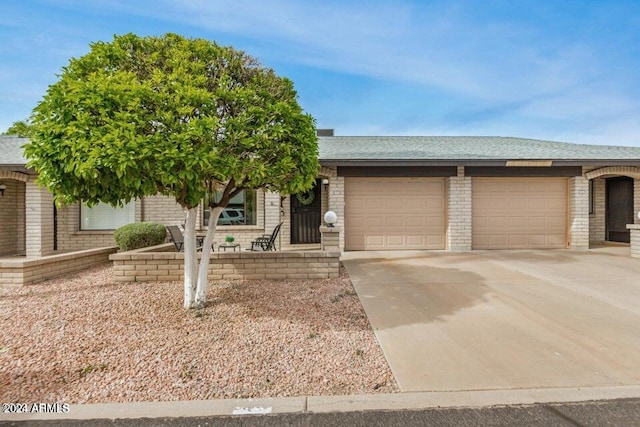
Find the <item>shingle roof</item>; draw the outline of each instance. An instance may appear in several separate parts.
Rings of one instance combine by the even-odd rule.
[[[341,160],[351,161],[364,160],[528,160],[630,160],[640,162],[640,147],[589,145],[509,137],[427,136],[335,136],[331,137],[319,137],[320,161]],[[23,154],[22,146],[28,142],[27,138],[11,136],[0,136],[0,165],[24,165],[27,161]]]
[[[640,147],[589,145],[509,137],[435,136],[335,136],[333,137],[319,137],[320,159],[325,161],[332,160],[473,160],[477,161],[490,160],[640,160]]]
[[[0,165],[23,166],[26,164],[27,160],[24,156],[22,146],[29,142],[28,138],[0,135]]]

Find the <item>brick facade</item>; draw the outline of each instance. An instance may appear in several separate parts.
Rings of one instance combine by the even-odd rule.
[[[344,230],[345,222],[344,223],[345,215],[345,188],[344,177],[337,176],[337,168],[322,168],[324,174],[329,180],[328,209],[336,213],[337,219],[335,226],[340,227]],[[345,240],[344,232],[341,232],[339,238],[339,247],[342,252],[344,249]]]
[[[457,167],[457,176],[448,178],[447,183],[447,197],[448,201],[447,214],[448,218],[447,231],[447,246],[448,250],[456,252],[469,251],[472,249],[472,178],[464,176],[464,167]]]
[[[53,206],[53,199],[52,194],[37,185],[32,178],[25,185],[25,204],[26,208],[25,223],[25,249],[27,257],[39,257],[49,255],[54,252]]]
[[[628,226],[630,229],[630,256],[636,258],[640,258],[640,224],[633,224]]]
[[[605,193],[606,183],[605,178],[599,177],[593,179],[593,192],[592,196],[594,197],[594,211],[589,216],[589,224],[590,230],[589,239],[591,243],[597,244],[605,241]]]
[[[3,236],[10,236],[0,243],[0,256],[24,253],[30,256],[42,256],[54,253],[53,246],[53,202],[50,194],[36,185],[32,177],[22,174],[0,170],[0,179],[7,187],[4,197],[0,198],[0,230]],[[569,233],[570,248],[578,250],[586,249],[589,243],[602,242],[605,238],[605,178],[611,176],[629,176],[634,178],[634,209],[636,213],[640,210],[640,168],[628,166],[583,168],[583,176],[571,178],[568,204],[570,208]],[[270,233],[280,221],[284,222],[276,244],[279,249],[310,249],[304,245],[291,245],[289,196],[281,202],[279,194],[257,191],[257,224],[252,226],[218,226],[215,241],[219,244],[223,242],[225,236],[232,235],[243,248],[247,248],[257,236]],[[451,251],[469,251],[472,246],[472,179],[464,175],[464,166],[457,167],[457,175],[447,178],[447,248]],[[57,238],[58,251],[62,252],[114,245],[112,231],[80,231],[80,210],[78,204],[58,209]],[[151,196],[135,202],[135,217],[137,221],[154,221],[166,224],[180,224],[184,222],[184,212],[169,196]],[[329,179],[329,185],[321,187],[321,211],[334,210],[338,217],[337,226],[344,227],[345,203],[344,178],[337,176],[337,167],[322,167],[317,177]],[[593,179],[595,211],[589,215],[589,179]],[[344,233],[339,234],[339,249],[344,249]],[[202,207],[197,221],[198,227],[202,230]],[[640,223],[635,215],[635,223]]]
[[[87,249],[96,247],[116,245],[113,236],[113,231],[93,230],[80,230],[80,210],[79,203],[59,209],[58,214],[58,250],[64,252]],[[257,237],[266,233],[270,233],[277,224],[279,219],[279,194],[257,191],[257,224],[249,226],[218,226],[214,240],[217,245],[223,243],[226,236],[231,235],[235,238],[235,242],[240,244],[242,248],[250,247],[250,242]],[[185,222],[185,215],[181,206],[172,198],[167,196],[157,195],[134,201],[136,221],[148,221],[157,222],[168,225],[179,225]],[[203,225],[203,216],[204,208],[201,205],[195,226],[203,233],[206,229]]]
[[[634,223],[636,224],[640,224],[640,219],[638,215],[640,214],[640,176],[634,179]]]
[[[570,213],[570,225],[569,229],[570,239],[570,248],[574,250],[587,250],[589,247],[589,185],[588,180],[583,176],[571,177],[569,181]]]
[[[640,219],[636,216],[640,210],[640,167],[632,166],[618,166],[610,167],[583,168],[583,173],[584,177],[593,181],[594,185],[593,195],[595,204],[594,212],[589,215],[589,240],[592,244],[596,244],[604,242],[606,238],[606,178],[618,176],[626,176],[634,179],[634,224],[640,224]]]

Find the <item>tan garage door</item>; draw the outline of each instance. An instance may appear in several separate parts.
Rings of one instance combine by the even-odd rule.
[[[352,178],[345,178],[345,249],[350,250],[421,249],[445,249],[445,221],[446,215],[445,192],[445,178]]]
[[[473,193],[473,216],[472,227],[473,249],[557,248],[567,248],[567,192],[568,180],[564,178],[474,178],[472,183]]]

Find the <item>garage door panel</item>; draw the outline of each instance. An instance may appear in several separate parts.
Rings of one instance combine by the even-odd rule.
[[[473,190],[472,201],[473,208],[472,221],[473,248],[478,249],[535,248],[565,248],[567,243],[567,178],[474,178],[472,185]]]
[[[445,223],[445,219],[441,217],[426,217],[424,218],[427,228],[428,234],[435,234],[440,235],[440,231],[444,230]]]
[[[428,208],[428,206],[427,201],[418,199],[409,199],[403,201],[404,208],[405,208],[412,211],[417,210],[424,210]]]
[[[556,235],[548,235],[547,238],[548,245],[552,247],[565,247],[566,243],[566,238],[562,236]]]
[[[507,209],[512,210],[521,210],[524,212],[528,207],[528,205],[529,199],[523,198],[510,198],[508,201],[507,205]]]
[[[405,223],[406,227],[413,228],[422,228],[428,225],[429,225],[427,220],[428,219],[423,216],[417,216],[411,215],[413,216],[407,216],[405,219]]]
[[[530,217],[526,218],[527,222],[525,226],[532,228],[542,228],[547,226],[548,222],[546,221],[549,219],[543,216],[539,217],[528,216]]]
[[[507,236],[508,245],[512,247],[526,247],[527,245],[527,235],[523,234],[511,234]]]
[[[507,222],[509,229],[527,228],[528,223],[528,219],[525,217],[510,217]]]
[[[423,246],[426,244],[425,237],[424,235],[407,235],[406,238],[406,245],[416,247]]]
[[[347,250],[386,249],[444,249],[445,245],[446,213],[445,182],[444,178],[354,178],[350,177],[345,179],[345,241]]]
[[[369,245],[376,246],[383,245],[384,241],[384,237],[379,235],[366,235],[368,236],[363,236],[363,240],[364,244]]]
[[[496,216],[494,217],[488,217],[486,218],[487,222],[487,229],[492,229],[505,227],[507,223],[508,219],[508,217],[500,216]]]

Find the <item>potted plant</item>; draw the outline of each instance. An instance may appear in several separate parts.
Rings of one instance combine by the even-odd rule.
[[[229,235],[225,237],[225,240],[226,244],[232,244],[234,242],[235,238],[233,236]]]

